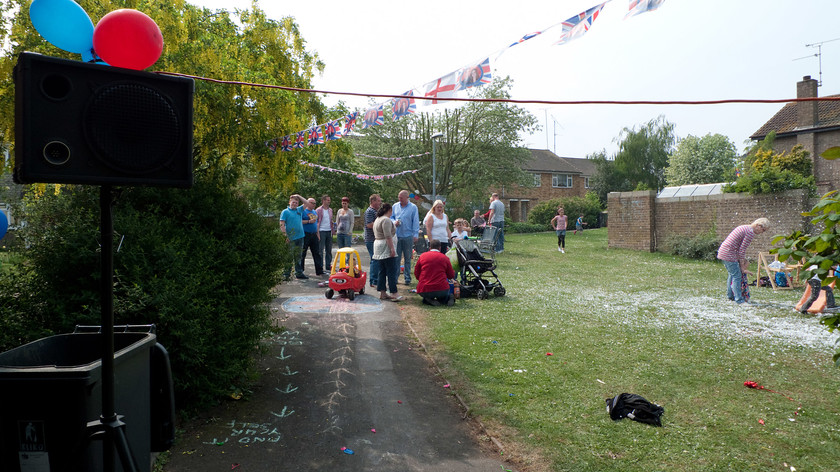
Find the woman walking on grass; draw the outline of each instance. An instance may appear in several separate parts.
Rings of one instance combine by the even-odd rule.
[[[557,235],[558,241],[558,251],[565,254],[565,238],[567,225],[568,221],[567,217],[564,213],[563,207],[562,206],[558,208],[557,213],[551,221],[550,224],[554,229]]]

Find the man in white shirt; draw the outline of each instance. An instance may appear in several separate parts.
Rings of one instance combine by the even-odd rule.
[[[316,209],[318,230],[319,234],[319,253],[322,254],[323,268],[316,265],[316,272],[320,273],[325,269],[331,272],[332,256],[332,237],[335,233],[336,226],[333,216],[333,212],[330,207],[331,199],[328,195],[321,196],[322,205]]]
[[[505,208],[499,197],[498,193],[494,193],[491,195],[490,214],[487,222],[498,229],[498,234],[495,251],[500,254],[504,249],[504,220]]]

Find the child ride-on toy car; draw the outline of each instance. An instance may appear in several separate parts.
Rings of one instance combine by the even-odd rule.
[[[364,294],[367,278],[367,273],[361,270],[359,254],[355,249],[347,247],[338,249],[334,258],[328,282],[328,288],[325,293],[326,298],[331,299],[336,292],[347,297],[350,300],[354,300],[356,293],[360,294]]]

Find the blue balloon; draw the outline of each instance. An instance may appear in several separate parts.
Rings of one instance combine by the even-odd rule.
[[[94,26],[89,16],[81,6],[72,0],[33,0],[29,12],[32,23],[41,36],[55,46],[66,51],[80,54],[93,49],[93,38]]]
[[[0,239],[2,239],[5,235],[7,231],[8,227],[8,220],[6,215],[4,211],[0,211]]]

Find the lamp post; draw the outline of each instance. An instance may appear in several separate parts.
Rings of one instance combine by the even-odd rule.
[[[436,199],[436,140],[444,136],[443,133],[438,132],[432,135],[431,138],[433,146],[432,161],[433,161],[432,184],[432,204]]]

